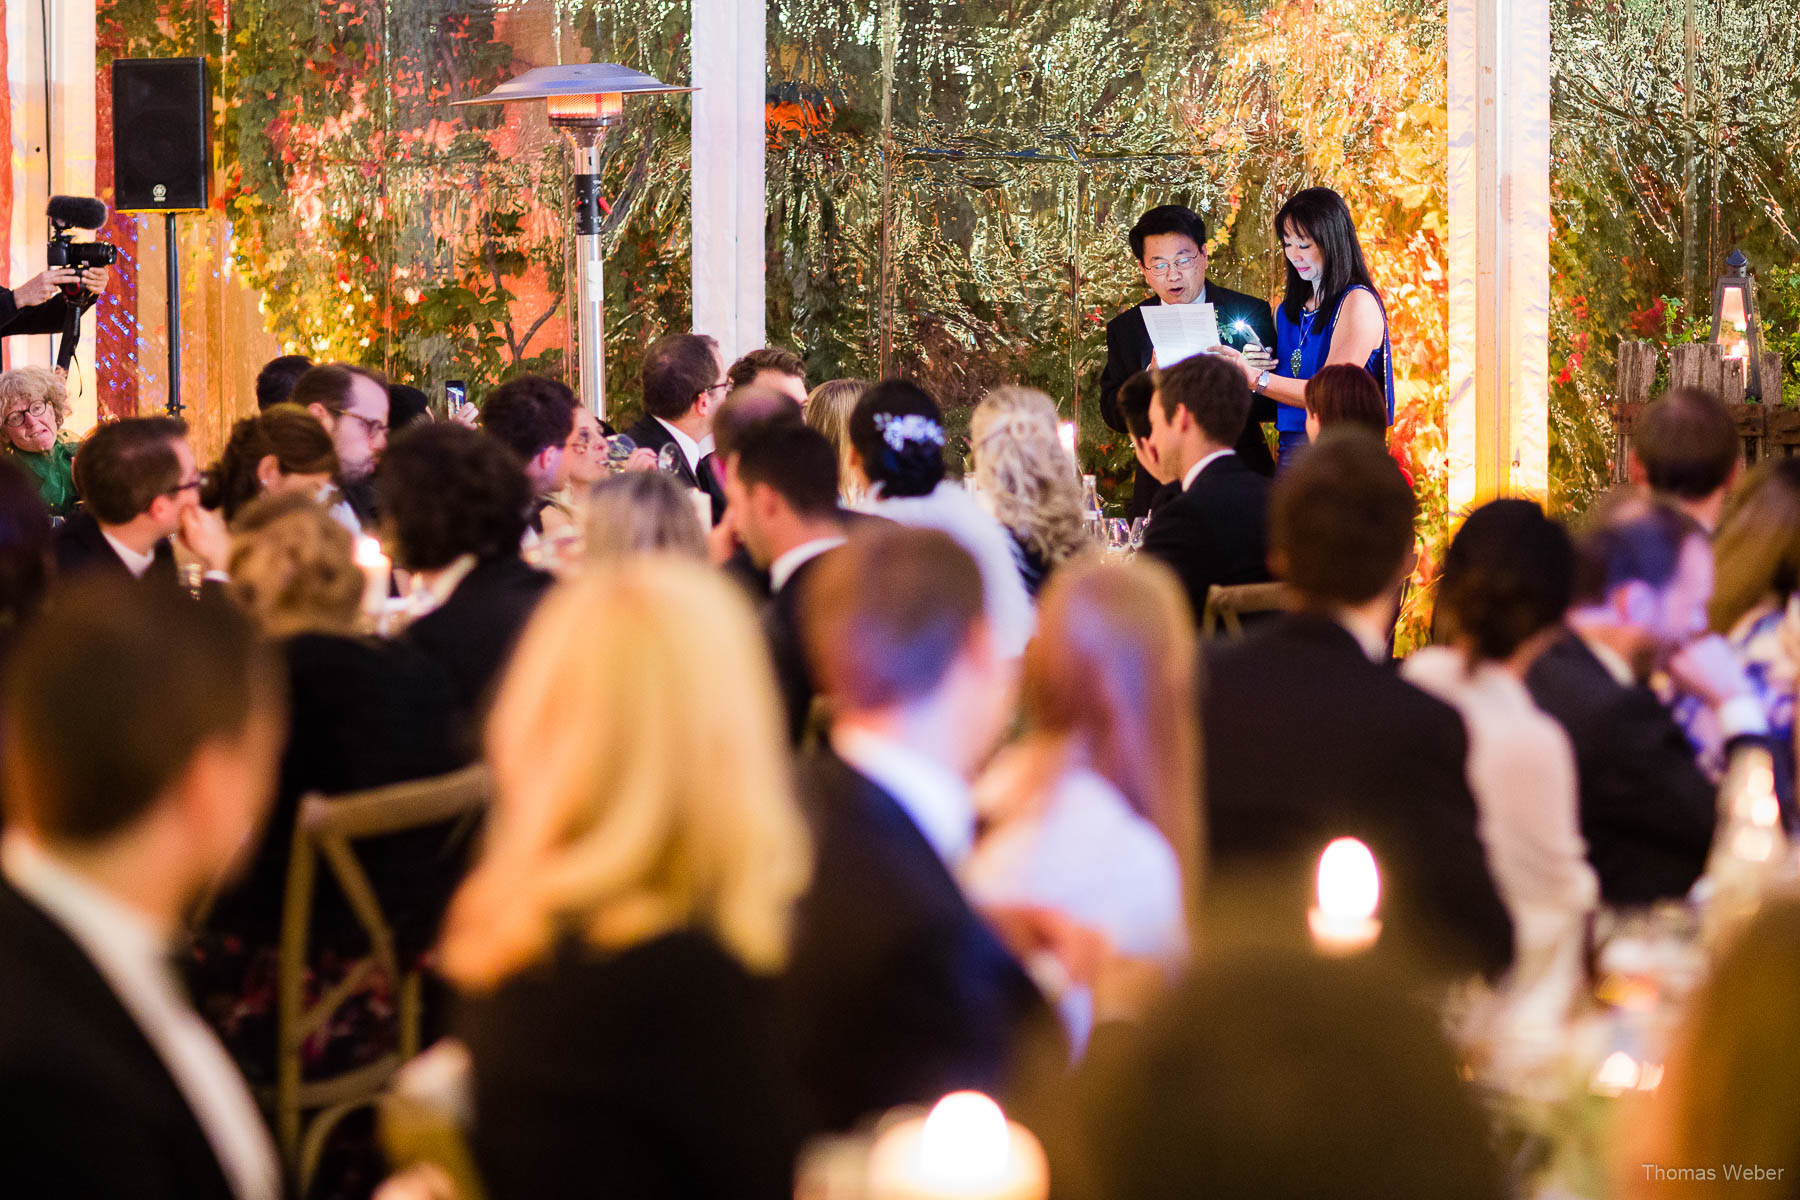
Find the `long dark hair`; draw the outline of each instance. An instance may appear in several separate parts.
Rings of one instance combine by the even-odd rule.
[[[1321,314],[1333,311],[1346,291],[1359,284],[1375,291],[1350,213],[1341,195],[1327,187],[1302,189],[1287,201],[1274,218],[1274,230],[1278,241],[1290,229],[1311,241],[1324,255],[1324,274],[1317,292]],[[1284,257],[1287,281],[1282,307],[1291,321],[1299,323],[1305,306],[1315,293],[1313,288]]]

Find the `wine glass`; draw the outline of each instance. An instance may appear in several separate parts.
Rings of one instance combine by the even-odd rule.
[[[1139,516],[1130,522],[1129,547],[1133,554],[1142,549],[1145,534],[1147,527],[1147,518]]]
[[[1118,556],[1125,556],[1131,550],[1131,521],[1120,518],[1109,518],[1104,521],[1106,546],[1109,553]]]
[[[615,474],[623,472],[626,463],[637,449],[635,441],[625,434],[618,434],[606,439],[605,458],[608,469]]]
[[[679,446],[673,441],[660,448],[657,459],[658,467],[662,472],[679,477],[684,475],[686,465],[685,456]]]

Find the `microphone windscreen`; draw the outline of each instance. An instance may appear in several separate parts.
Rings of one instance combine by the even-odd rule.
[[[53,222],[80,228],[96,229],[105,224],[107,219],[107,207],[103,201],[93,197],[53,196],[47,205],[47,214]]]

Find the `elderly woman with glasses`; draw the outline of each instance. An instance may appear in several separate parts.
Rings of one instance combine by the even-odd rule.
[[[27,366],[0,373],[0,424],[4,430],[4,450],[32,476],[41,497],[56,518],[67,516],[78,500],[71,469],[77,446],[76,439],[62,430],[70,411],[63,377],[45,367]]]

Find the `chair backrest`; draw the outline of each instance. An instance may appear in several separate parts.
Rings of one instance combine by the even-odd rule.
[[[401,960],[390,920],[383,912],[378,893],[355,851],[356,843],[462,820],[472,825],[487,805],[490,788],[486,767],[477,765],[448,775],[336,796],[306,794],[299,803],[284,899],[276,986],[277,1010],[275,1121],[279,1147],[305,1190],[331,1127],[351,1110],[372,1103],[400,1065],[418,1051],[420,988],[416,965]],[[302,1082],[303,1051],[308,1040],[327,1026],[342,1007],[384,977],[398,995],[398,1045],[377,1060],[332,1078]],[[308,953],[320,860],[338,886],[369,942],[371,953],[307,1003]],[[319,1110],[302,1137],[305,1112]]]
[[[1209,589],[1201,624],[1202,638],[1214,638],[1221,624],[1229,637],[1236,639],[1244,637],[1241,619],[1242,615],[1281,611],[1290,607],[1291,590],[1285,583],[1273,582],[1230,586],[1214,585]]]

